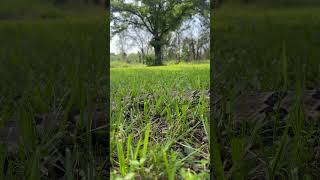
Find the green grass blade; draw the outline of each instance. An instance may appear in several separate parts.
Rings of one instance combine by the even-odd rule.
[[[147,153],[148,146],[149,140],[149,136],[151,128],[151,123],[148,123],[146,127],[144,142],[142,157],[145,157]]]

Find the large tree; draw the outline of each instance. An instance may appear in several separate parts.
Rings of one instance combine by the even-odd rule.
[[[181,25],[183,21],[191,17],[195,13],[197,12],[197,5],[199,1],[191,0],[132,0],[128,1],[122,0],[111,0],[111,6],[113,25],[113,29],[118,32],[131,26],[135,28],[143,29],[149,31],[152,36],[152,40],[150,41],[150,45],[154,48],[155,56],[155,65],[162,65],[162,48],[165,43],[170,32],[177,30]]]

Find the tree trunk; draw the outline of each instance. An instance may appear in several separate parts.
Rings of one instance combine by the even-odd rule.
[[[95,5],[100,5],[101,3],[101,1],[99,0],[93,0],[93,1]]]
[[[197,46],[196,53],[196,60],[200,60],[199,53],[199,48]]]
[[[66,3],[68,1],[66,0],[55,0],[54,3],[54,5],[62,5]]]
[[[159,43],[155,43],[154,47],[155,57],[155,65],[158,66],[162,65],[162,61],[161,50],[161,44]]]
[[[178,35],[178,44],[177,42],[178,46],[178,63],[180,63],[181,59],[181,50],[180,37],[180,32]]]
[[[193,60],[196,60],[196,56],[195,43],[194,39],[192,39],[191,42],[191,47],[193,58]]]
[[[143,48],[141,48],[141,63],[144,64],[145,57],[145,53]]]
[[[139,51],[138,53],[138,63],[141,63],[142,61],[141,53]]]

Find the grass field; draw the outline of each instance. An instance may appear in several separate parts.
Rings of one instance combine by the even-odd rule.
[[[144,179],[174,179],[179,178],[190,179],[194,178],[203,179],[208,179],[209,175],[208,162],[209,164],[208,139],[208,121],[209,117],[208,100],[205,93],[209,86],[209,63],[204,64],[186,64],[172,65],[157,67],[137,67],[133,66],[125,68],[111,68],[111,101],[112,105],[111,120],[111,148],[112,178],[121,177],[133,177]],[[193,97],[195,93],[197,93],[197,97]]]
[[[103,179],[108,172],[104,165],[106,153],[101,153],[102,149],[92,142],[90,127],[83,123],[89,121],[92,117],[87,107],[94,104],[106,103],[106,59],[105,54],[107,47],[105,23],[106,15],[101,8],[91,16],[75,9],[71,15],[69,10],[59,10],[50,5],[33,1],[26,3],[22,1],[8,1],[1,2],[0,15],[0,42],[0,95],[0,113],[1,127],[8,122],[18,122],[21,129],[22,139],[20,139],[17,153],[13,157],[11,152],[7,152],[7,144],[1,144],[0,167],[0,179],[50,179],[69,178]],[[77,121],[75,132],[69,132],[62,124],[57,131],[44,130],[45,134],[41,137],[36,131],[36,121],[50,122],[69,121],[79,114],[82,121]],[[42,11],[47,13],[46,9],[36,8],[47,6],[58,12],[63,16],[45,18],[41,15]],[[16,11],[5,10],[4,6],[17,7]],[[28,9],[30,3],[34,3],[31,9]],[[56,115],[62,113],[63,117]],[[1,141],[6,138],[1,136]],[[103,157],[100,161],[98,157]],[[19,10],[21,8],[27,11]]]
[[[318,14],[319,8],[315,7],[311,8],[295,7],[290,8],[280,7],[277,8],[260,6],[239,7],[235,6],[227,6],[215,11],[213,19],[214,29],[213,36],[215,49],[212,52],[215,64],[214,72],[219,74],[219,78],[216,82],[217,86],[224,82],[237,87],[237,90],[272,90],[279,89],[282,84],[286,83],[288,88],[294,87],[295,77],[297,68],[304,68],[306,79],[306,86],[313,87],[319,85],[319,62],[320,54],[318,50],[320,46],[319,35],[320,24],[319,23],[320,15]]]
[[[85,4],[84,1],[69,1],[62,5],[54,5],[54,1],[48,0],[31,0],[27,1],[21,0],[2,0],[0,10],[0,20],[15,20],[38,19],[57,19],[75,17],[82,18],[103,17],[102,10],[104,5],[96,6],[89,4]]]
[[[282,90],[293,90],[315,88],[319,88],[320,64],[320,33],[320,21],[319,7],[291,6],[293,7],[255,5],[226,5],[215,11],[212,23],[214,29],[212,33],[213,39],[212,58],[214,62],[214,77],[213,81],[214,91],[223,96],[232,104],[234,94],[251,91],[256,92]],[[264,123],[248,124],[244,123],[238,130],[232,126],[232,120],[225,117],[214,117],[213,122],[216,128],[211,131],[214,137],[211,141],[214,153],[211,154],[215,176],[219,179],[227,179],[232,177],[238,179],[314,179],[318,177],[320,166],[316,162],[319,143],[319,138],[316,134],[319,130],[319,120],[315,119],[311,125],[303,125],[304,119],[299,108],[299,102],[292,112],[291,121],[287,121],[285,125],[280,128],[275,115],[272,127],[265,127]],[[273,141],[270,146],[260,143],[267,138],[262,132],[270,130]],[[276,131],[285,127],[285,131],[279,135]],[[294,136],[288,134],[288,129],[294,129]],[[221,109],[225,114],[227,110]]]

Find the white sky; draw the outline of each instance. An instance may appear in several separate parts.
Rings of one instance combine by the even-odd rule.
[[[110,41],[110,53],[118,53],[116,45],[116,41],[115,38],[112,38]]]
[[[117,46],[117,42],[119,37],[117,35],[113,37],[110,41],[110,53],[114,53],[116,54],[120,53],[119,48]],[[127,52],[128,54],[133,53],[137,53],[138,51],[138,47],[134,46],[130,46],[132,47],[129,49],[127,49]]]

